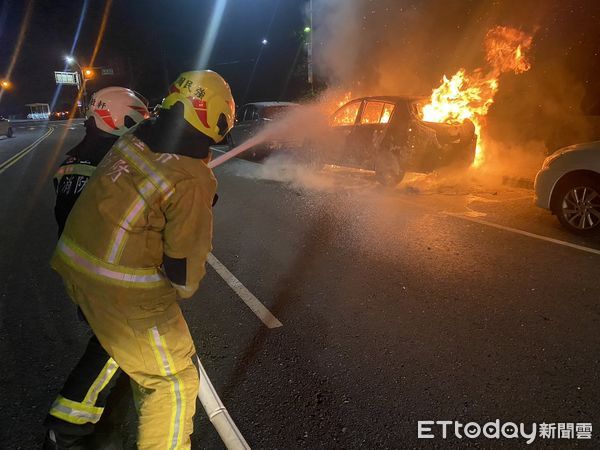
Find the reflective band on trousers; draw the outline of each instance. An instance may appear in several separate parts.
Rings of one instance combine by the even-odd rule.
[[[50,414],[51,415],[67,422],[76,424],[95,423],[99,420],[103,412],[104,408],[86,405],[70,400],[59,395],[51,407]]]
[[[108,282],[119,285],[143,288],[152,288],[160,286],[165,282],[165,278],[156,268],[136,269],[106,263],[91,255],[79,248],[67,238],[63,234],[57,246],[57,252],[65,262],[73,268],[87,273]]]
[[[99,394],[103,391],[110,381],[116,372],[119,367],[112,357],[108,359],[108,360],[98,375],[93,383],[90,387],[82,403],[90,405],[95,405]]]
[[[155,353],[162,375],[166,377],[173,385],[172,389],[174,404],[171,419],[169,439],[171,443],[170,449],[177,449],[180,442],[183,437],[182,433],[183,431],[182,423],[185,419],[185,392],[182,380],[177,374],[173,372],[174,364],[165,340],[160,334],[156,326],[149,330],[151,345]]]

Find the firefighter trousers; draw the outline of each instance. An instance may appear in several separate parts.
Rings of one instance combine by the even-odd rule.
[[[103,442],[109,439],[120,439],[119,429],[126,417],[131,401],[131,389],[128,377],[102,347],[94,334],[89,341],[84,354],[69,376],[66,382],[51,407],[44,424],[55,433],[55,439],[60,448],[81,448],[93,442]]]
[[[194,364],[195,350],[189,330],[179,306],[173,289],[159,289],[133,294],[128,289],[108,287],[91,280],[83,278],[75,280],[65,280],[68,293],[81,309],[101,345],[116,364],[131,378],[134,397],[139,418],[137,443],[139,449],[189,449],[199,385],[199,376],[197,368]]]

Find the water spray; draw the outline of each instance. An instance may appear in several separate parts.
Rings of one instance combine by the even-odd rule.
[[[222,164],[232,158],[255,146],[260,144],[265,141],[265,135],[262,133],[260,133],[255,136],[229,151],[213,160],[208,163],[208,167],[212,169]]]

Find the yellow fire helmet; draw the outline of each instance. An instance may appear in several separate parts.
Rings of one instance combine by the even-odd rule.
[[[163,101],[161,107],[166,110],[170,109],[176,102],[182,102],[185,120],[199,131],[213,139],[216,143],[220,142],[232,127],[234,123],[235,105],[228,83],[217,73],[209,70],[191,71],[182,73],[170,87],[169,92]]]

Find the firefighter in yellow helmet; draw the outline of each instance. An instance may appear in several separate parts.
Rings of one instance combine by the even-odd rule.
[[[99,165],[71,212],[52,259],[52,267],[62,276],[69,294],[82,311],[109,358],[102,370],[103,377],[98,377],[83,399],[58,396],[50,413],[64,421],[76,423],[95,423],[104,411],[94,403],[98,394],[118,367],[132,378],[139,415],[138,447],[142,449],[189,448],[198,389],[198,372],[193,362],[195,348],[177,300],[194,295],[205,272],[205,261],[211,248],[212,232],[212,208],[217,183],[207,164],[210,158],[209,146],[221,141],[233,125],[235,106],[228,84],[217,74],[211,71],[184,72],[171,86],[157,120],[143,122],[135,131],[120,138]],[[50,429],[56,448],[79,448],[77,440]]]

